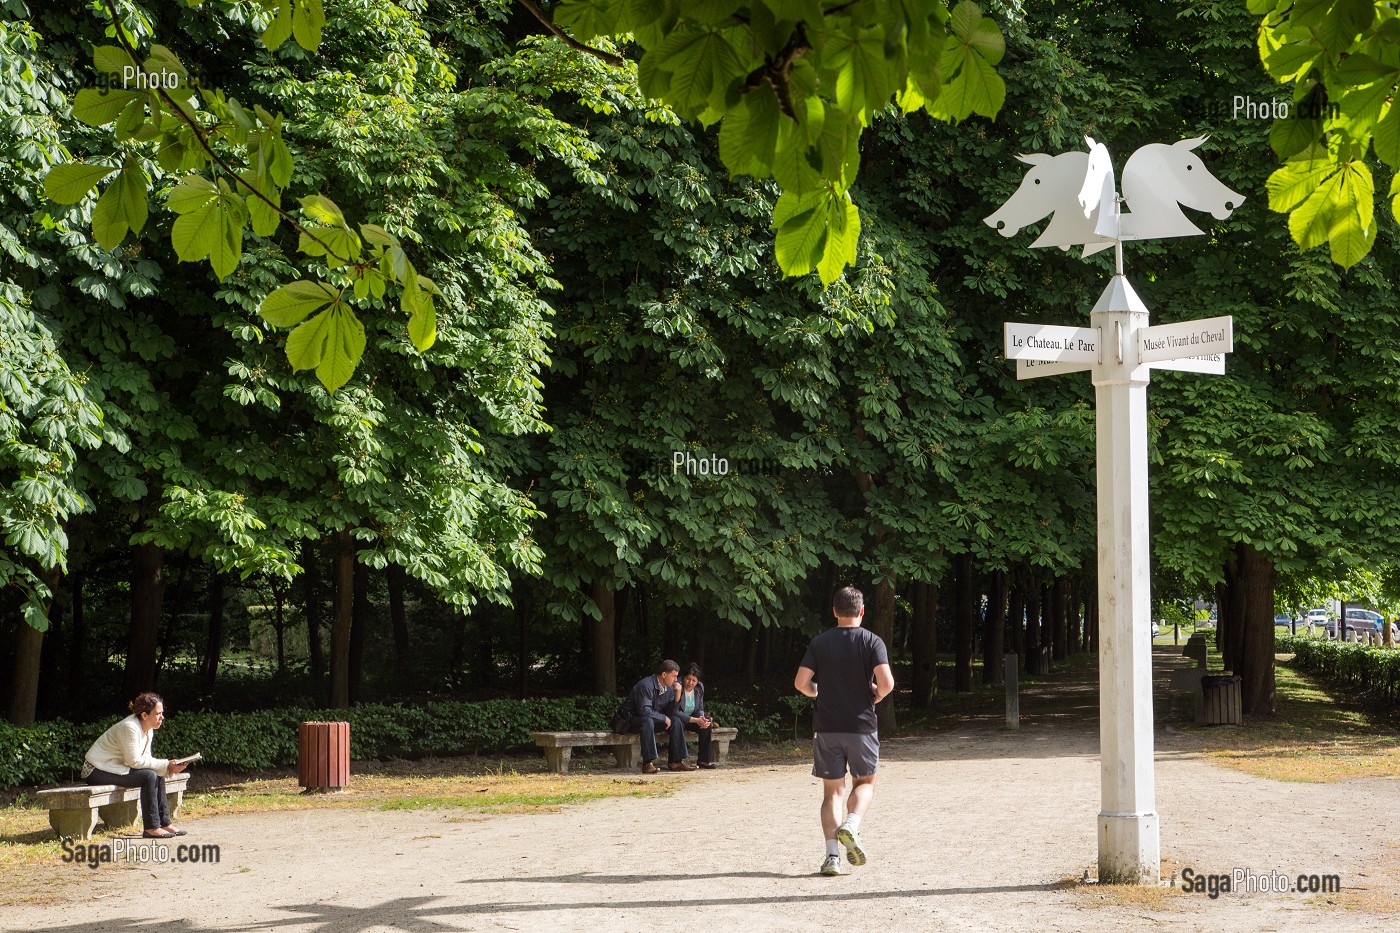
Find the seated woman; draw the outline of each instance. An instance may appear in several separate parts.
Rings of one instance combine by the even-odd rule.
[[[698,764],[700,768],[713,769],[717,767],[712,748],[712,733],[714,721],[704,710],[704,685],[700,682],[701,670],[697,664],[691,663],[682,679],[681,692],[675,707],[677,717],[685,724],[685,729],[697,732],[699,736]]]
[[[151,757],[153,734],[164,722],[163,702],[157,694],[147,692],[138,695],[128,706],[132,714],[117,722],[99,737],[85,754],[81,775],[88,785],[112,785],[141,789],[141,808],[145,837],[163,839],[187,834],[172,825],[167,800],[165,777],[183,772],[186,766]]]

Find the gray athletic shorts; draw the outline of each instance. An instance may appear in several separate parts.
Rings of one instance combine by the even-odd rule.
[[[853,733],[815,733],[813,739],[814,776],[824,779],[840,779],[845,777],[848,767],[852,777],[864,777],[873,775],[878,771],[879,753],[879,743],[878,734]]]

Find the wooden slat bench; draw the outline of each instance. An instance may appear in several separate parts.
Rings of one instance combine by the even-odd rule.
[[[642,763],[640,759],[640,734],[621,734],[604,731],[534,732],[533,736],[536,744],[542,747],[550,768],[557,773],[568,773],[572,748],[584,746],[612,746],[619,769],[640,770]],[[712,735],[717,762],[726,762],[730,742],[737,738],[738,730],[733,727],[714,727]],[[667,741],[665,731],[658,734],[658,748],[664,751]],[[688,741],[698,741],[698,734],[687,732]]]
[[[140,813],[140,788],[125,788],[112,785],[78,785],[38,791],[36,797],[49,811],[49,823],[60,838],[89,839],[99,820],[110,830],[128,827],[136,823]],[[189,777],[187,772],[165,778],[167,802],[172,818],[177,814]]]

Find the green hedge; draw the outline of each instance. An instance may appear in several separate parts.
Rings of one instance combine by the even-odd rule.
[[[1367,646],[1358,642],[1340,642],[1319,638],[1279,635],[1276,642],[1277,650],[1294,653],[1294,666],[1334,684],[1345,685],[1372,696],[1391,706],[1400,705],[1400,649]]]
[[[351,725],[351,756],[357,760],[443,756],[499,752],[532,745],[532,731],[605,729],[620,700],[607,697],[429,703],[417,705],[365,705],[339,710],[280,709],[243,713],[174,712],[157,734],[157,753],[176,755],[199,751],[208,764],[245,770],[296,764],[298,723],[305,721],[348,721]],[[0,786],[69,782],[76,780],[86,748],[119,717],[79,726],[59,720],[18,729],[0,721]],[[714,703],[710,710],[721,724],[738,727],[743,738],[771,737],[779,730],[778,714],[763,715],[736,704]]]

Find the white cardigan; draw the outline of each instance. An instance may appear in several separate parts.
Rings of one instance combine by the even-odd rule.
[[[132,714],[114,724],[95,741],[84,756],[84,764],[81,774],[85,778],[95,769],[118,775],[124,775],[135,769],[150,769],[163,776],[168,776],[169,759],[151,757],[152,743],[154,730],[147,732],[142,729],[138,715]]]

